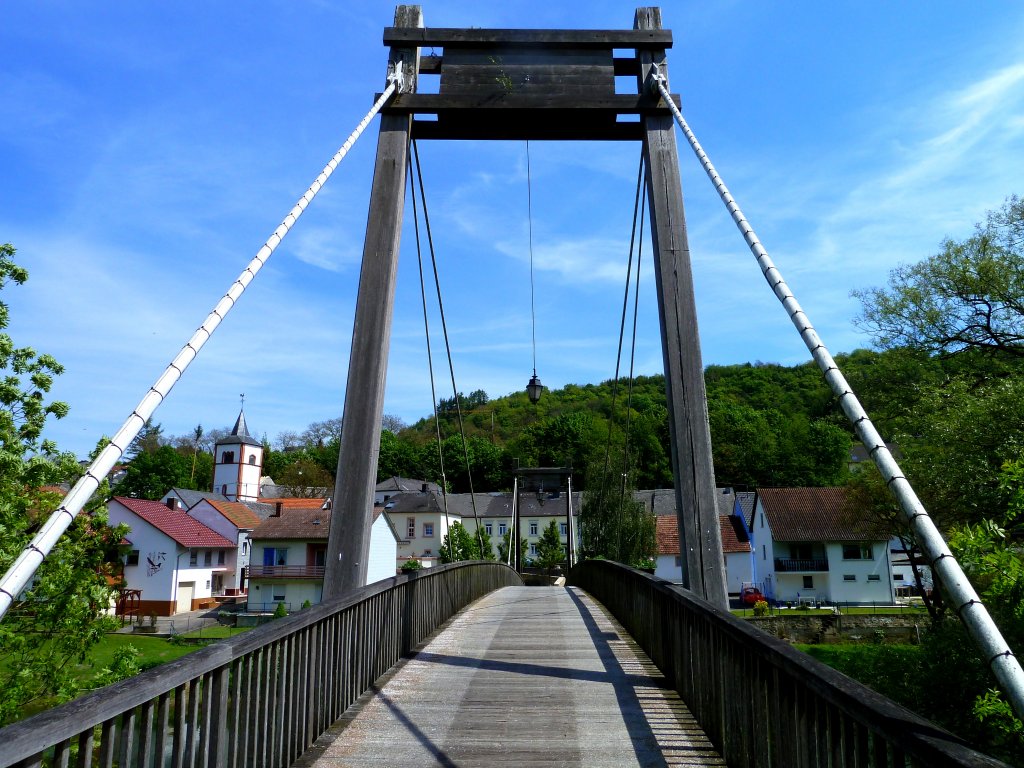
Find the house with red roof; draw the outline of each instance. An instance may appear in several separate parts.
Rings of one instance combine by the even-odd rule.
[[[890,535],[848,503],[845,487],[826,488],[762,488],[758,490],[750,524],[754,545],[754,580],[765,595],[781,602],[894,604],[895,595],[889,543]]]
[[[717,488],[716,501],[719,514],[719,524],[727,583],[727,592],[738,597],[742,587],[753,580],[752,547],[750,533],[743,515],[739,495],[733,492],[732,488]],[[660,509],[663,513],[656,516],[657,553],[655,575],[675,583],[682,583],[682,568],[677,517],[674,513],[674,493],[661,494],[658,498],[667,503],[671,502],[671,514],[664,514],[668,509]],[[659,504],[654,504],[655,509],[659,509]]]
[[[124,572],[125,588],[141,590],[137,613],[166,616],[197,609],[214,602],[214,584],[230,582],[237,569],[237,547],[236,543],[178,508],[173,500],[167,503],[124,497],[114,497],[108,503],[109,522],[113,525],[124,523],[130,527],[128,538],[132,547],[126,558]]]

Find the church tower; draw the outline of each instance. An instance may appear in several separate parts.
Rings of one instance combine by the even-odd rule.
[[[259,496],[259,483],[262,472],[263,454],[263,445],[248,433],[243,410],[241,410],[230,435],[216,442],[214,454],[215,457],[213,491],[221,494],[234,501],[257,501]]]

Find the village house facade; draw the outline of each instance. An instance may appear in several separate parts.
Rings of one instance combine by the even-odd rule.
[[[317,604],[321,601],[332,510],[330,500],[291,499],[292,504],[279,503],[273,515],[258,525],[251,534],[252,549],[249,570],[248,610],[252,612],[270,612],[282,603],[288,611],[298,610],[306,603]],[[394,576],[397,557],[397,536],[381,508],[376,508],[371,529],[367,584]]]
[[[140,590],[139,601],[134,607],[139,614],[166,616],[197,609],[214,603],[215,596],[224,592],[223,584],[232,582],[237,571],[236,542],[222,535],[170,503],[114,496],[108,503],[109,520],[112,525],[125,524],[131,529],[126,537],[129,551],[125,558],[123,577],[125,589]]]
[[[765,595],[782,603],[823,603],[894,604],[895,596],[889,541],[891,537],[848,506],[845,489],[841,488],[762,488],[758,490],[751,523],[754,546],[754,580]]]

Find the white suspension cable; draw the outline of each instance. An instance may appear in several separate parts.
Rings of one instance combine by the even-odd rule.
[[[786,311],[843,409],[901,507],[933,570],[937,572],[955,603],[957,612],[1007,695],[1018,717],[1024,718],[1024,671],[989,614],[941,535],[834,360],[738,206],[672,99],[664,76],[655,68],[651,84],[670,109],[755,257],[764,276]]]
[[[224,295],[194,334],[148,391],[111,441],[100,453],[32,540],[0,580],[0,620],[4,616],[19,594],[24,590],[40,565],[130,444],[145,423],[152,415],[260,270],[374,117],[395,92],[402,87],[402,67],[397,65],[389,75],[387,87],[347,139]]]

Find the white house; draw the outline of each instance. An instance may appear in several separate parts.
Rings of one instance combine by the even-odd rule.
[[[114,497],[108,504],[109,521],[113,525],[124,523],[130,527],[128,537],[131,548],[126,558],[124,570],[125,588],[141,590],[137,611],[145,616],[151,613],[166,616],[214,604],[215,585],[230,582],[236,571],[236,542],[223,536],[181,510],[157,501],[120,497]]]
[[[446,499],[438,492],[429,488],[425,490],[397,492],[389,496],[381,508],[397,535],[396,567],[400,568],[408,560],[417,560],[426,567],[438,564],[441,545],[451,523],[463,521],[455,509],[450,493]]]
[[[251,534],[252,552],[249,570],[248,611],[273,611],[278,603],[283,603],[287,610],[299,610],[307,601],[314,605],[321,601],[331,514],[330,501],[303,500],[316,506],[279,505],[272,516],[258,525]],[[367,582],[372,583],[396,574],[397,536],[381,508],[375,508],[371,530]]]
[[[758,490],[751,523],[753,542],[755,547],[753,579],[767,597],[783,602],[814,602],[876,604],[893,604],[895,599],[888,533],[879,532],[878,527],[848,506],[844,487],[831,488],[763,488]]]
[[[512,493],[490,493],[486,494],[449,494],[449,508],[459,514],[463,525],[469,533],[475,535],[477,528],[477,519],[490,539],[494,556],[499,556],[498,546],[515,524]],[[522,492],[519,496],[519,523],[521,527],[519,538],[526,540],[526,548],[521,555],[524,563],[537,556],[539,543],[546,529],[552,521],[556,521],[563,549],[567,547],[568,531],[568,517],[567,496],[565,492],[551,491],[542,493]],[[581,494],[575,491],[572,495],[572,516],[574,523],[574,544],[577,561],[580,548],[580,531],[579,518],[581,502]]]

